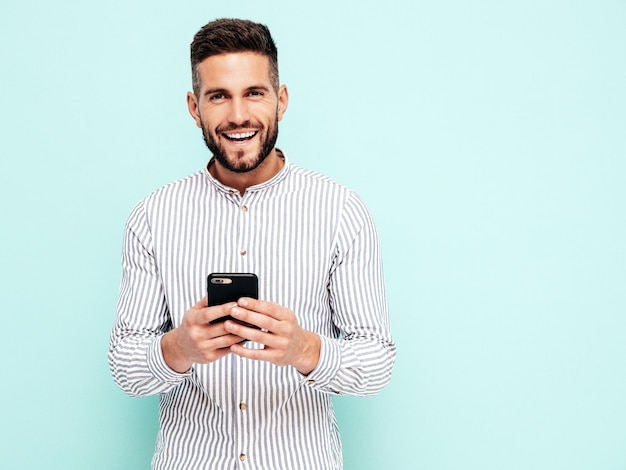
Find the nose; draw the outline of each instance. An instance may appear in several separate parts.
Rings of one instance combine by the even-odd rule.
[[[229,121],[236,124],[242,124],[250,119],[248,105],[244,99],[240,97],[232,98],[229,116]]]

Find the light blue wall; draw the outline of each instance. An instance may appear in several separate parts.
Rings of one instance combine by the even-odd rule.
[[[371,207],[381,235],[393,325],[399,353],[393,383],[374,399],[339,398],[336,404],[344,439],[346,469],[523,470],[626,469],[626,433],[626,1],[359,1],[275,2],[14,0],[0,5],[0,138],[1,302],[4,320],[0,342],[0,467],[10,469],[147,469],[156,432],[156,399],[130,399],[114,387],[105,358],[120,278],[119,262],[123,225],[132,205],[155,188],[199,169],[208,158],[201,137],[186,111],[185,94],[189,87],[188,45],[195,31],[210,18],[238,15],[269,24],[279,46],[282,81],[289,85],[291,99],[278,142],[296,164],[326,173],[358,192]]]

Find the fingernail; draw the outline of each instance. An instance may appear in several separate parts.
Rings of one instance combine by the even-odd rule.
[[[238,304],[243,307],[246,307],[248,305],[248,301],[244,298],[240,298],[242,299],[239,299]]]

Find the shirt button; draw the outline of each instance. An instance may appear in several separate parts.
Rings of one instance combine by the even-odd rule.
[[[240,403],[239,407],[241,411],[245,411],[247,408],[247,404],[242,402],[243,403]]]
[[[242,249],[240,252],[241,255],[244,256],[247,254],[247,250],[246,249]]]
[[[310,385],[314,385],[315,384],[315,380],[308,380],[308,384]]]
[[[242,205],[242,211],[245,212],[243,213],[248,212],[248,208],[245,204],[243,207]]]
[[[240,461],[242,461],[242,462],[246,460],[246,455],[242,453],[239,457]]]

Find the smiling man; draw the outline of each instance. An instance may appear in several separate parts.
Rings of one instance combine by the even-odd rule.
[[[287,87],[279,85],[277,50],[266,26],[243,20],[221,19],[207,24],[195,36],[191,46],[193,89],[186,97],[189,111],[213,156],[203,170],[155,191],[136,206],[127,221],[122,258],[123,274],[116,319],[111,338],[109,361],[115,382],[132,397],[160,394],[160,428],[152,464],[153,469],[342,469],[341,443],[332,406],[332,395],[372,396],[389,382],[395,356],[395,345],[391,337],[380,252],[374,224],[365,206],[354,193],[321,175],[295,166],[276,146],[279,124],[289,104]],[[209,273],[255,273],[259,280],[258,299],[246,298],[210,307],[205,293]],[[233,319],[214,322],[227,315]]]

